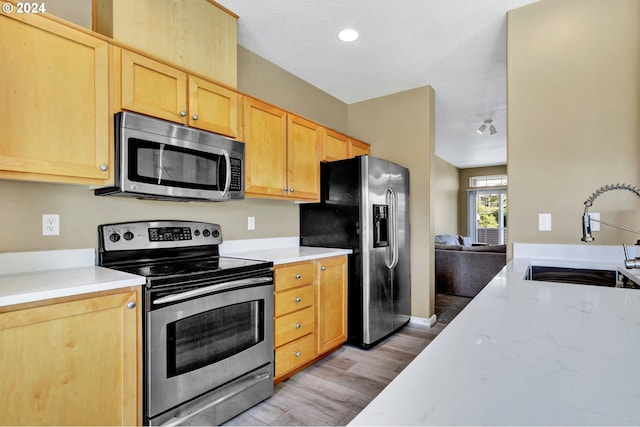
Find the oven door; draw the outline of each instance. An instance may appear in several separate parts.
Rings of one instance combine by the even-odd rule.
[[[146,381],[147,417],[151,418],[199,396],[262,366],[273,363],[273,319],[274,291],[272,279],[260,277],[202,287],[175,295],[163,296],[160,304],[163,308],[153,310],[154,298],[152,292],[149,303],[151,310],[147,311],[146,344]],[[263,282],[258,286],[236,288],[239,282],[245,285],[252,282]],[[224,289],[200,296],[209,289]],[[183,298],[192,298],[185,301],[179,301]],[[177,300],[167,305],[173,299]]]

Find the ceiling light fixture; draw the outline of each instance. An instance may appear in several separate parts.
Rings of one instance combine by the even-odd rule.
[[[497,129],[495,127],[492,123],[492,119],[485,119],[483,123],[477,130],[478,134],[483,134],[484,132],[487,128],[488,125],[490,133],[492,135],[493,135],[497,133]]]
[[[338,37],[341,41],[346,42],[352,42],[358,39],[359,35],[357,31],[353,29],[345,29],[341,31],[340,31],[338,35]]]

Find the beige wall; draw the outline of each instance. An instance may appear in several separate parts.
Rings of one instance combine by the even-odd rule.
[[[434,205],[434,234],[459,234],[459,205],[458,196],[460,189],[459,174],[461,171],[457,168],[439,157],[435,156],[432,165],[434,169],[435,184],[433,188],[432,200]]]
[[[583,203],[592,192],[606,184],[619,183],[640,184],[640,9],[638,0],[543,0],[508,13],[508,153],[509,241],[517,242],[580,244]],[[603,220],[640,230],[640,199],[626,191],[614,191],[600,195],[590,212],[601,212]],[[596,244],[620,244],[624,242],[635,242],[637,235],[603,226],[602,232],[595,232]],[[538,232],[538,213],[552,213],[552,232]]]
[[[347,123],[348,117],[346,104],[311,85],[240,46],[238,46],[238,88],[244,92],[319,123],[340,132],[346,133],[348,129]]]
[[[431,176],[434,172],[432,165],[434,154],[434,112],[435,93],[431,87],[423,87],[349,105],[349,135],[372,143],[371,154],[376,157],[384,158],[409,168],[410,172],[411,267],[412,283],[412,315],[423,318],[429,318],[434,312],[433,241],[434,216],[431,210],[433,206],[431,185],[434,181]]]
[[[468,235],[467,212],[468,205],[467,200],[467,189],[469,189],[469,178],[476,176],[485,176],[507,174],[507,168],[506,164],[501,166],[497,166],[461,169],[459,172],[459,184],[458,207],[459,211],[458,222],[458,226],[461,234],[466,236]]]

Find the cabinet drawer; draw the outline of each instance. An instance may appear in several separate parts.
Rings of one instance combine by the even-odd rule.
[[[276,268],[275,273],[275,291],[278,292],[291,288],[305,285],[313,283],[315,273],[314,262],[309,262],[307,263],[295,264]]]
[[[314,286],[308,285],[303,287],[292,289],[275,295],[275,316],[278,317],[283,315],[312,305],[314,301]]]
[[[312,333],[314,329],[314,311],[313,307],[309,307],[309,308],[286,315],[275,319],[275,347],[282,345],[308,334]]]
[[[311,334],[298,340],[294,341],[275,350],[275,377],[277,378],[283,374],[295,369],[310,361],[315,357],[314,342],[314,335]]]

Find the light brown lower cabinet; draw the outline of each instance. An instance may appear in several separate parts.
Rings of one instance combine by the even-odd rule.
[[[347,340],[347,255],[316,260],[282,265],[275,267],[275,383],[279,382],[288,378],[341,346]]]
[[[32,303],[0,308],[0,425],[141,425],[141,421],[140,330],[141,302],[140,287],[91,294],[86,296],[53,300],[37,304]]]

